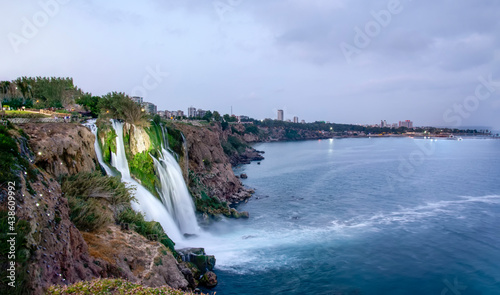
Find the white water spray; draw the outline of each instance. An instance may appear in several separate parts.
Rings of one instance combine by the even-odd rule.
[[[89,120],[86,124],[82,124],[87,127],[88,127],[95,136],[94,148],[98,159],[98,161],[101,166],[105,171],[107,175],[111,176],[115,176],[115,174],[104,161],[103,157],[102,156],[102,152],[98,141],[98,137],[97,133],[98,129],[96,125],[96,121],[94,118],[93,120]]]
[[[117,135],[116,140],[117,150],[116,154],[112,153],[112,164],[122,175],[122,180],[128,187],[135,186],[136,188],[133,194],[137,201],[132,203],[133,210],[143,212],[147,220],[153,220],[159,222],[162,226],[164,230],[171,239],[177,242],[182,241],[183,237],[172,217],[163,204],[145,188],[136,181],[131,178],[127,160],[126,158],[123,139],[123,123],[115,120],[112,120],[113,127]]]
[[[169,212],[175,219],[182,233],[198,234],[200,230],[198,226],[195,214],[194,203],[185,183],[180,167],[174,157],[166,150],[162,148],[161,157],[157,159],[153,157],[154,165],[159,177],[161,185],[159,192],[163,203]]]

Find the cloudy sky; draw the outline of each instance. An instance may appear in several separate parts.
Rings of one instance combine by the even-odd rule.
[[[276,117],[276,109],[285,109],[285,118],[296,116],[307,121],[323,120],[341,123],[379,123],[382,118],[389,122],[410,119],[417,125],[454,126],[490,126],[500,130],[500,2],[496,0],[420,0],[364,0],[165,0],[123,1],[71,0],[3,1],[0,31],[1,80],[11,80],[21,76],[72,76],[79,87],[98,96],[115,90],[139,95],[158,105],[158,109],[185,110],[190,106],[227,113],[246,115],[259,119]]]

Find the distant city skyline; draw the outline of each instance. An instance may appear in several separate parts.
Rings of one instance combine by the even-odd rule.
[[[0,33],[4,38],[0,51],[3,61],[0,71],[0,80],[12,80],[22,76],[73,77],[77,86],[98,96],[117,90],[132,96],[140,96],[157,106],[158,110],[187,110],[192,104],[204,110],[217,110],[222,113],[243,114],[257,119],[276,118],[276,109],[285,111],[284,120],[292,120],[296,116],[308,122],[325,121],[353,124],[377,124],[382,117],[389,122],[398,122],[403,118],[410,118],[422,126],[464,126],[485,125],[500,129],[500,18],[500,1],[475,2],[464,0],[449,2],[399,1],[387,20],[379,18],[388,8],[388,1],[376,0],[367,2],[338,0],[300,1],[233,1],[230,9],[222,11],[211,2],[187,1],[59,1],[42,0],[23,3],[7,1],[1,6],[5,12],[1,20]],[[376,30],[367,33],[366,27]]]

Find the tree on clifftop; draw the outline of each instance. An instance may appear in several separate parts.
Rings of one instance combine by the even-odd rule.
[[[145,127],[150,125],[149,121],[145,112],[144,112],[139,104],[131,100],[129,96],[121,92],[113,92],[105,95],[99,100],[98,106],[101,111],[101,115],[113,118],[118,119],[124,120],[125,122],[139,126]]]

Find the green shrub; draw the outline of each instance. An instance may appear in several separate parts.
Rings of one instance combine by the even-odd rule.
[[[70,218],[71,220],[79,230],[86,231],[93,231],[112,222],[113,215],[112,212],[107,208],[106,204],[103,200],[88,198],[68,197],[68,202],[70,209]]]
[[[8,129],[4,126],[0,126],[0,184],[5,185],[8,183],[6,182],[14,181],[19,182],[19,179],[17,171],[19,169],[14,169],[17,165],[18,160],[20,157],[16,141],[9,133]]]
[[[183,140],[181,132],[177,129],[171,124],[167,127],[168,129],[168,135],[169,147],[176,153],[181,157],[184,156],[183,145]]]
[[[153,221],[145,221],[144,217],[141,213],[135,212],[132,208],[127,208],[122,211],[118,217],[118,221],[121,223],[128,223],[129,225],[133,225],[132,227],[135,231],[144,236],[147,237],[151,235],[157,235],[159,241],[172,251],[172,253],[176,253],[174,248],[175,244],[167,235],[164,231],[160,223]]]
[[[226,142],[222,142],[222,146],[225,153],[230,156],[237,152],[239,153],[244,152],[248,145],[239,138],[235,136],[228,136],[228,138]]]
[[[248,125],[245,129],[245,133],[248,133],[257,135],[259,134],[259,130],[257,126],[253,125]]]
[[[110,205],[121,205],[130,206],[130,201],[134,199],[130,194],[130,189],[126,188],[118,177],[114,177],[104,176],[99,173],[96,172],[92,173],[82,173],[62,179],[62,190],[68,200],[70,211],[70,219],[79,230],[92,231],[110,223],[114,220],[114,212],[111,210]]]
[[[286,129],[285,132],[285,137],[290,140],[299,139],[301,137],[298,133],[297,130],[291,129]]]

